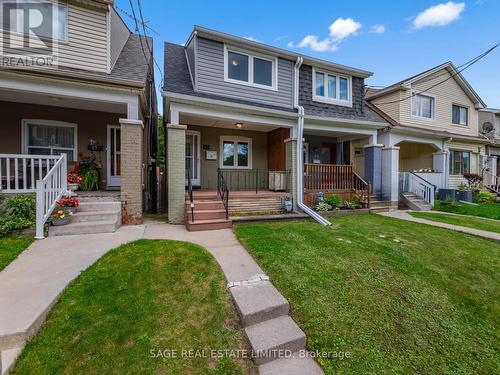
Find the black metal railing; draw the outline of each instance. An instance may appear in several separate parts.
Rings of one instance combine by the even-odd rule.
[[[190,205],[191,215],[191,219],[193,223],[195,221],[194,216],[194,210],[195,206],[193,198],[193,192],[192,183],[191,178],[192,180],[192,175],[191,168],[188,168],[187,170],[188,190],[188,194]]]
[[[219,173],[223,176],[228,188],[232,191],[254,191],[257,193],[260,191],[283,191],[288,192],[291,185],[291,170],[278,170],[256,169],[219,169]]]
[[[217,186],[217,192],[219,197],[222,201],[225,209],[226,215],[226,220],[228,220],[229,216],[229,190],[224,176],[221,169],[218,169]]]

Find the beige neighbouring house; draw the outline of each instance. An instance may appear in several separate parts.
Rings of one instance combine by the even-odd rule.
[[[488,169],[486,173],[487,177],[485,183],[489,185],[493,190],[500,191],[500,109],[486,108],[479,112],[479,130],[490,140],[486,147],[487,153],[489,160]]]
[[[397,161],[393,166],[393,176],[399,175],[399,181],[394,181],[394,191],[398,191],[396,184],[401,189],[402,179],[412,179],[413,186],[420,184],[428,187],[434,185],[436,189],[455,188],[464,181],[463,173],[483,174],[491,160],[486,153],[486,146],[489,142],[479,125],[479,111],[487,106],[451,62],[445,63],[381,89],[367,89],[367,100],[382,113],[391,125],[379,132],[379,141],[386,147],[394,147],[393,156]]]
[[[113,231],[122,223],[141,223],[143,211],[150,208],[155,199],[155,172],[152,161],[156,151],[156,131],[157,109],[153,70],[152,40],[131,32],[113,7],[113,0],[70,0],[63,2],[59,1],[54,9],[58,16],[56,31],[48,38],[55,63],[28,67],[8,63],[11,51],[3,47],[0,69],[0,110],[2,117],[0,128],[0,194],[35,193],[40,180],[41,200],[37,195],[37,237],[42,237],[39,227],[47,218],[57,199],[66,188],[66,172],[71,172],[84,157],[94,157],[99,171],[98,190],[86,198],[88,212],[77,218],[61,234]],[[102,202],[101,206],[113,208],[113,216],[108,209],[104,214],[97,211],[99,204],[94,204],[93,198]],[[6,47],[8,41],[4,30],[1,46]],[[13,32],[9,37],[13,39],[26,36]]]

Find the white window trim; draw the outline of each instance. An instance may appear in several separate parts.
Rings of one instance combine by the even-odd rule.
[[[436,118],[436,114],[437,102],[436,96],[428,93],[423,93],[421,94],[414,91],[412,91],[412,96],[410,99],[410,116],[415,119],[432,122],[435,122]],[[434,103],[432,110],[432,117],[430,118],[421,116],[413,115],[413,96],[420,96],[418,95],[428,97],[433,99],[433,103]]]
[[[39,125],[53,126],[62,127],[70,127],[74,129],[74,148],[57,147],[58,149],[64,150],[73,151],[73,160],[75,163],[78,159],[78,125],[74,123],[65,122],[52,120],[30,119],[22,119],[21,138],[21,148],[25,154],[28,154],[28,147],[39,148],[45,148],[52,149],[56,147],[38,146],[28,146],[29,133],[28,130],[28,124]]]
[[[219,162],[219,167],[222,169],[252,169],[252,140],[251,138],[236,136],[221,136],[219,146],[220,153]],[[234,166],[227,166],[223,165],[223,143],[226,141],[235,143],[241,142],[248,143],[248,150],[249,148],[248,157],[248,166],[239,166],[235,165],[237,162],[237,157],[234,158],[233,165]],[[235,156],[237,156],[237,147],[234,146]]]
[[[467,173],[471,173],[472,169],[472,156],[475,153],[469,150],[451,149],[449,149],[449,157],[450,159],[448,163],[448,171],[450,176],[459,177],[463,176],[461,175],[463,174],[452,174],[451,167],[450,162],[451,164],[452,153],[455,152],[464,153],[468,153],[469,155],[469,172],[464,172]]]
[[[342,106],[352,107],[352,77],[340,74],[336,72],[330,71],[319,70],[313,67],[312,70],[312,95],[313,101],[337,105]],[[330,75],[336,76],[336,90],[337,96],[340,95],[340,78],[348,79],[348,85],[347,100],[343,100],[336,98],[332,98],[328,97],[328,81],[327,76]],[[325,79],[324,84],[325,84],[324,88],[325,96],[320,96],[316,95],[316,73],[320,73],[324,74]]]
[[[452,122],[451,120],[452,125],[464,128],[465,127],[469,127],[470,121],[470,110],[469,106],[464,105],[455,103],[452,103]],[[464,108],[467,110],[467,117],[466,124],[454,123],[453,120],[453,106]]]
[[[250,52],[224,44],[224,81],[231,83],[269,90],[276,91],[278,90],[278,58],[262,55],[252,52]],[[228,52],[233,52],[244,55],[248,56],[248,81],[244,81],[228,78]],[[270,86],[254,83],[254,71],[253,67],[254,63],[254,57],[260,59],[268,61],[272,63],[272,86]]]

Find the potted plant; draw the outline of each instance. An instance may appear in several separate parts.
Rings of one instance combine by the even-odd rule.
[[[51,224],[55,226],[59,226],[66,225],[70,223],[70,217],[71,215],[66,213],[63,209],[60,209],[53,212],[49,220]]]
[[[76,173],[69,173],[67,179],[67,183],[68,188],[70,191],[74,191],[78,190],[80,184],[83,178]]]
[[[68,213],[72,214],[76,213],[77,209],[79,205],[79,201],[77,198],[65,197],[56,202],[60,208],[64,210]]]
[[[96,156],[93,154],[88,155],[90,156],[82,157],[79,162],[79,169],[82,180],[80,184],[80,188],[84,191],[98,190],[99,186],[99,171],[101,168],[101,164],[96,161]]]

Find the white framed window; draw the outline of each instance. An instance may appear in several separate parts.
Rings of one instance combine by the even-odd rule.
[[[470,173],[471,155],[470,151],[463,151],[451,150],[449,156],[449,173],[452,175],[462,175],[465,173]]]
[[[314,68],[313,67],[312,74],[313,100],[315,101],[347,106],[352,106],[352,77],[348,76],[344,76],[336,73],[321,71]]]
[[[224,169],[252,169],[252,138],[240,137],[222,136],[220,139],[220,168]]]
[[[452,124],[456,125],[460,125],[467,126],[468,124],[468,108],[463,106],[455,105],[453,103],[452,108]]]
[[[411,103],[411,113],[413,117],[430,120],[435,120],[435,97],[427,94],[426,95],[420,94],[416,94],[412,96]]]
[[[235,48],[224,45],[224,80],[228,82],[246,85],[261,88],[273,90],[277,90],[277,58],[251,53]]]
[[[37,12],[30,8],[30,2],[15,0],[9,0],[8,3],[18,3],[15,9],[11,10],[10,17],[0,19],[0,29],[11,32],[21,34],[25,34],[25,12],[30,10],[30,17],[36,17],[37,14],[49,14],[50,22],[42,22],[35,33],[39,37],[66,42],[68,39],[68,8],[66,4],[60,3],[52,3],[48,1],[36,3]],[[36,23],[37,19],[31,21]]]
[[[77,161],[77,124],[48,120],[26,119],[22,121],[22,147],[24,153],[38,155],[59,155],[65,152],[68,161]]]

